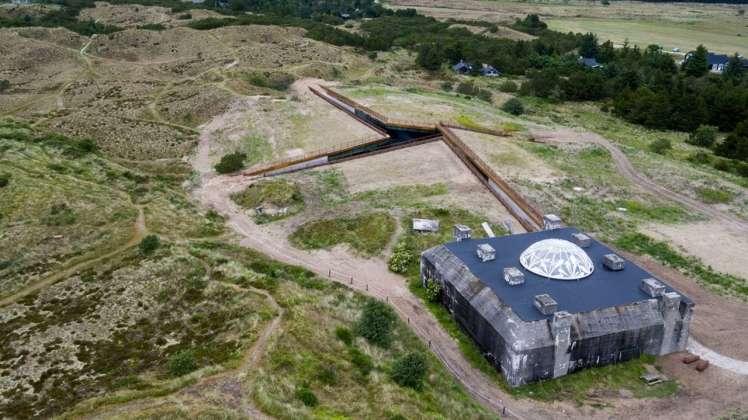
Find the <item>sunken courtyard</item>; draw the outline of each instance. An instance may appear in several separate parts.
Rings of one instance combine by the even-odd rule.
[[[550,224],[542,231],[472,240],[469,230],[459,225],[454,227],[455,241],[426,250],[421,256],[421,278],[425,287],[434,281],[441,290],[441,301],[477,344],[486,358],[501,372],[511,386],[515,386],[555,378],[589,367],[621,362],[643,355],[664,355],[685,349],[693,307],[692,301],[632,262],[626,260],[601,243],[576,229]]]

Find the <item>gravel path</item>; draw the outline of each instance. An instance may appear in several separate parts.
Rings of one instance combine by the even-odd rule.
[[[735,359],[718,353],[704,346],[692,338],[690,338],[687,344],[687,350],[692,353],[699,356],[714,365],[741,375],[748,375],[748,362]]]

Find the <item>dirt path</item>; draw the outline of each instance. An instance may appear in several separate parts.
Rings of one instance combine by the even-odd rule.
[[[531,134],[537,141],[546,142],[569,142],[596,144],[606,149],[611,155],[619,172],[626,178],[643,189],[657,196],[663,197],[678,203],[692,211],[701,213],[730,226],[737,230],[748,233],[748,222],[736,216],[730,214],[659,185],[643,175],[635,169],[626,155],[615,145],[609,140],[597,134],[588,132],[579,132],[569,129],[560,128],[552,130],[531,130]]]
[[[310,253],[292,248],[285,238],[279,238],[270,231],[255,224],[230,198],[231,194],[246,187],[254,179],[246,177],[217,176],[210,169],[209,151],[212,131],[221,120],[220,116],[204,127],[192,165],[201,175],[201,184],[192,192],[204,207],[216,210],[227,218],[227,225],[242,236],[240,244],[264,253],[271,258],[287,263],[304,267],[317,274],[343,284],[365,294],[390,303],[401,317],[432,350],[452,374],[478,402],[495,412],[499,413],[506,408],[506,414],[516,418],[557,418],[557,413],[547,407],[525,401],[512,401],[510,407],[505,406],[512,398],[505,393],[489,378],[471,365],[464,357],[456,341],[442,329],[435,318],[407,288],[403,278],[388,271],[386,265],[376,260],[357,258],[332,259],[322,253]]]
[[[254,288],[244,288],[234,284],[226,284],[238,292],[250,292],[262,295],[268,300],[276,312],[276,316],[272,319],[259,336],[255,342],[244,354],[239,366],[234,369],[226,370],[214,375],[202,378],[195,384],[185,388],[165,397],[134,400],[124,404],[107,407],[84,417],[91,419],[108,419],[122,416],[127,417],[134,413],[175,407],[200,409],[212,406],[227,407],[251,419],[271,419],[251,403],[251,399],[245,390],[243,383],[246,377],[254,373],[261,358],[265,353],[270,340],[281,324],[284,313],[283,309],[267,291]]]
[[[39,290],[55,283],[61,279],[66,277],[78,271],[92,266],[102,261],[110,258],[138,244],[146,235],[148,231],[146,226],[144,212],[142,208],[138,206],[138,215],[133,227],[133,233],[128,242],[116,249],[110,252],[92,259],[88,259],[75,263],[70,267],[38,281],[28,286],[9,296],[0,299],[0,307],[8,305]]]

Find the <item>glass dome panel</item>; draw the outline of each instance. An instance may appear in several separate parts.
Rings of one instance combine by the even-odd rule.
[[[560,239],[546,239],[537,242],[528,247],[520,256],[520,263],[528,270],[542,277],[561,280],[574,280],[588,277],[594,270],[594,264],[584,250],[578,246],[568,241]]]

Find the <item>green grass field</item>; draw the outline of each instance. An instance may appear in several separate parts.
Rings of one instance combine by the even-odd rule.
[[[711,51],[729,54],[740,53],[748,56],[748,29],[745,19],[736,19],[719,18],[681,22],[657,20],[634,20],[615,18],[575,18],[566,17],[547,20],[549,28],[563,32],[592,32],[598,35],[600,41],[610,40],[617,44],[623,44],[627,39],[630,44],[638,45],[643,48],[651,44],[657,44],[668,50],[677,47],[684,53],[702,44]]]

